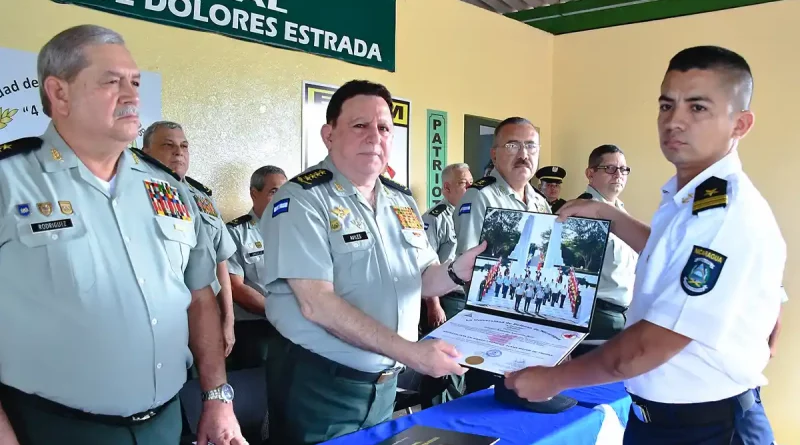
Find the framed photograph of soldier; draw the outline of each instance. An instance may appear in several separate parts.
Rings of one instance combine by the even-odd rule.
[[[571,217],[562,223],[556,221],[556,215],[504,209],[488,208],[484,221],[480,241],[487,241],[487,248],[476,260],[464,310],[432,332],[425,338],[440,338],[455,345],[461,354],[462,365],[481,369],[500,375],[535,365],[556,366],[589,334],[602,266],[610,231],[610,222],[606,220]]]

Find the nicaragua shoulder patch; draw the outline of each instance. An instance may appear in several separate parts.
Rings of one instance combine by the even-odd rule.
[[[175,179],[175,180],[180,181],[181,179],[179,175],[174,171],[156,159],[145,153],[141,150],[130,146],[130,150],[139,158],[145,160],[148,164],[157,168],[167,173]]]
[[[479,190],[484,188],[487,186],[492,184],[496,182],[497,180],[495,177],[491,176],[486,176],[474,182],[473,183],[469,188],[474,188]]]
[[[234,227],[244,224],[252,220],[252,216],[248,214],[237,217],[227,223],[227,226]]]
[[[285,213],[289,211],[290,198],[285,198],[278,201],[273,205],[272,216],[273,218],[282,213]]]
[[[471,203],[465,203],[461,205],[459,211],[459,215],[464,214],[470,213],[471,211]]]
[[[717,282],[727,257],[715,251],[694,245],[690,256],[681,274],[680,280],[682,289],[689,295],[694,296],[702,295],[711,291]]]
[[[699,185],[695,190],[694,197],[694,201],[692,207],[692,214],[695,215],[703,211],[721,207],[726,207],[728,202],[727,187],[728,181],[714,176],[712,176]]]
[[[333,179],[333,173],[326,169],[314,169],[316,170],[309,171],[296,176],[289,181],[298,184],[307,190],[330,181]]]
[[[412,196],[412,193],[410,189],[382,175],[379,178],[383,185],[398,191],[409,196]]]
[[[43,139],[36,137],[27,137],[4,143],[0,143],[0,160],[21,154],[33,151],[41,147],[43,143]]]
[[[440,204],[436,206],[429,212],[429,216],[437,217],[445,211],[447,207],[446,204]]]
[[[187,183],[189,183],[193,187],[201,191],[207,195],[208,197],[212,196],[212,190],[198,181],[190,177],[186,176],[185,175],[185,179]]]

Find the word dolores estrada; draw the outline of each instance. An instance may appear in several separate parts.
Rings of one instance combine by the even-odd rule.
[[[194,21],[206,23],[210,22],[219,27],[229,27],[235,30],[274,38],[278,37],[288,42],[298,43],[302,45],[312,45],[316,48],[321,48],[339,53],[345,53],[354,56],[382,61],[381,51],[379,45],[344,35],[340,36],[332,32],[288,21],[283,22],[282,36],[279,37],[279,19],[275,17],[270,17],[236,8],[229,8],[226,4],[214,3],[208,8],[203,8],[203,0],[145,0],[145,9],[154,12],[162,12],[167,11],[176,17],[185,19],[191,17]],[[278,8],[275,0],[270,0],[270,7],[265,8],[279,12],[286,13],[286,9]],[[116,0],[124,4],[132,0]],[[255,0],[259,4],[263,5],[263,1]]]

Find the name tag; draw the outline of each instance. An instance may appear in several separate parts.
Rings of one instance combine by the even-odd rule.
[[[74,227],[72,219],[61,219],[63,220],[58,220],[31,224],[31,228],[33,233],[39,233],[63,229],[70,228]]]
[[[368,239],[368,234],[364,231],[360,232],[342,235],[345,242],[346,243],[354,242]]]
[[[258,251],[250,252],[248,255],[249,258],[252,258],[258,256],[262,256],[264,253],[263,249]]]

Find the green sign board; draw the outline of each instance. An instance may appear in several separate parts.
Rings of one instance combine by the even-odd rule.
[[[396,0],[51,0],[57,3],[70,3],[128,17],[171,26],[215,33],[239,39],[331,57],[353,63],[395,72]]]
[[[427,110],[427,208],[431,207],[443,199],[443,181],[442,174],[444,169],[447,164],[447,112],[432,110]]]

